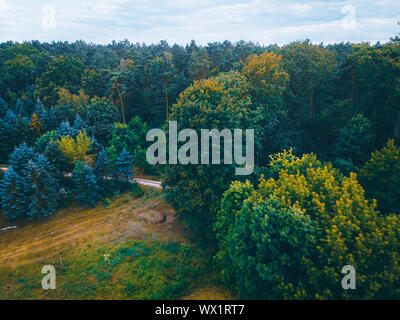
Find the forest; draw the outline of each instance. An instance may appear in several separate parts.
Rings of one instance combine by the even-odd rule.
[[[163,195],[176,211],[179,218],[192,231],[200,246],[208,248],[222,282],[239,297],[245,299],[400,299],[400,92],[400,38],[396,36],[385,43],[361,43],[315,44],[309,40],[266,46],[244,41],[233,43],[227,41],[198,46],[194,40],[185,46],[163,42],[149,45],[124,41],[102,45],[83,42],[5,42],[0,44],[0,164],[9,168],[0,177],[1,213],[10,222],[41,222],[72,203],[87,208],[94,208],[125,192],[141,193],[139,185],[130,183],[135,176],[152,176],[163,182]],[[234,165],[150,165],[146,160],[146,133],[153,128],[163,128],[167,133],[170,120],[177,121],[178,129],[251,128],[255,130],[255,170],[250,176],[235,176]],[[340,283],[344,265],[353,265],[357,271],[357,290],[342,290]]]

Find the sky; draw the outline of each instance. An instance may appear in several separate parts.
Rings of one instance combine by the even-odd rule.
[[[127,39],[131,42],[157,43],[161,40],[165,40],[169,43],[187,44],[193,39],[199,44],[229,40],[233,42],[243,40],[257,42],[261,44],[284,44],[292,41],[309,39],[314,43],[356,42],[367,41],[374,43],[378,41],[385,42],[400,32],[400,27],[397,23],[400,18],[400,0],[306,1],[252,0],[247,1],[227,0],[98,0],[88,1],[66,0],[49,1],[35,0],[0,0],[0,42],[9,40],[21,42],[27,40],[52,41],[70,41],[81,40],[102,44]]]

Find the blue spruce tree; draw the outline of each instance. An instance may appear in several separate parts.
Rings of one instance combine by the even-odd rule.
[[[83,119],[81,118],[79,114],[77,114],[75,120],[74,119],[73,129],[77,132],[79,132],[81,130],[85,130],[89,136],[89,130],[88,126],[84,123]]]
[[[31,190],[32,194],[30,198],[31,202],[27,214],[29,219],[37,219],[41,220],[46,217],[53,214],[55,211],[57,206],[58,192],[59,187],[56,177],[56,172],[54,167],[43,155],[39,155],[35,161],[29,161],[27,167],[27,171],[31,185]]]
[[[20,99],[18,99],[14,109],[17,116],[26,117],[27,115],[25,107],[23,103]]]
[[[76,137],[78,133],[78,131],[73,127],[71,127],[69,121],[62,121],[57,130],[57,137],[66,136]]]
[[[5,101],[0,97],[0,116],[1,118],[4,117],[8,109],[8,107]]]
[[[98,188],[96,177],[89,166],[85,166],[81,161],[77,161],[75,168],[73,172],[73,178],[75,186],[76,195],[75,198],[81,206],[88,207],[94,207],[99,199],[99,186]]]
[[[116,177],[117,175],[119,181],[123,183],[123,185],[127,185],[133,177],[134,175],[133,168],[134,170],[133,162],[133,158],[131,154],[124,148],[120,154],[116,162]]]
[[[34,153],[25,143],[15,149],[9,160],[11,164],[10,168],[5,174],[4,180],[2,181],[0,193],[1,197],[1,207],[9,220],[21,219],[25,218],[30,219],[41,219],[53,213],[56,208],[57,200],[58,184],[54,168],[46,158],[42,155]]]
[[[1,207],[7,219],[11,221],[15,220],[19,220],[27,217],[28,215],[31,198],[30,182],[28,178],[24,176],[19,175],[11,166],[5,174],[4,179],[1,184]]]
[[[113,164],[111,159],[109,159],[108,155],[106,150],[102,150],[98,155],[95,163],[93,172],[96,175],[98,184],[103,195],[105,196],[111,193],[114,188],[114,180],[112,179],[113,173]]]

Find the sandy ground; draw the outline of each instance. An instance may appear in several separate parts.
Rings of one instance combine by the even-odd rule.
[[[122,241],[130,239],[151,239],[163,241],[173,241],[186,242],[191,233],[180,223],[176,221],[169,224],[164,223],[155,225],[149,224],[138,218],[138,214],[150,209],[165,212],[169,215],[174,215],[173,209],[159,196],[144,201],[143,198],[135,200],[124,194],[107,208],[100,206],[94,209],[70,208],[61,210],[44,223],[31,223],[12,229],[0,231],[0,266],[8,266],[13,267],[42,259],[48,256],[61,255],[63,251],[89,244],[102,244]],[[2,221],[0,227],[6,227],[14,224]]]

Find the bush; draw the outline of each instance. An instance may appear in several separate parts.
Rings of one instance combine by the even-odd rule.
[[[400,290],[398,284],[400,280],[399,252],[400,246],[400,221],[399,216],[379,217],[375,209],[376,204],[365,199],[364,191],[357,181],[355,173],[346,178],[329,166],[319,162],[309,155],[299,158],[292,156],[290,152],[272,157],[271,167],[278,165],[281,169],[277,178],[261,179],[258,188],[249,183],[234,182],[224,196],[215,226],[219,247],[216,259],[221,268],[225,282],[244,298],[271,299],[328,299],[359,298],[363,299],[378,298],[400,298]],[[344,265],[353,265],[357,273],[357,290],[344,291],[340,285],[342,277],[341,270]],[[292,161],[286,160],[292,157]]]

